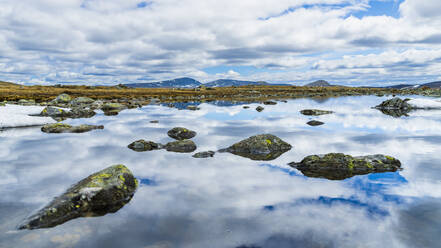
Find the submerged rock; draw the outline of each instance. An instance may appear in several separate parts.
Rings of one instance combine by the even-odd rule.
[[[198,158],[206,158],[213,157],[215,153],[214,151],[207,151],[203,152],[196,153],[191,157]]]
[[[378,154],[374,155],[362,156],[354,157],[340,153],[331,153],[324,155],[311,155],[306,157],[299,163],[291,162],[289,165],[301,171],[305,176],[312,177],[326,178],[333,180],[340,180],[357,175],[361,175],[370,173],[385,172],[393,172],[398,170],[402,167],[400,161],[392,157]]]
[[[264,110],[264,108],[260,106],[258,106],[257,108],[256,106],[256,111],[260,112]]]
[[[322,125],[325,123],[320,121],[314,120],[312,120],[306,123],[311,126],[317,126]]]
[[[177,140],[181,140],[190,139],[196,136],[196,132],[182,127],[175,127],[167,132],[168,136],[172,138]]]
[[[221,149],[220,152],[227,152],[254,160],[260,160],[267,161],[275,159],[292,148],[292,146],[279,138],[271,134],[262,134],[260,135],[253,136],[234,144],[226,149]]]
[[[42,132],[51,133],[82,133],[97,129],[103,129],[104,127],[105,126],[99,125],[100,126],[92,125],[87,125],[85,124],[77,126],[72,126],[68,124],[60,123],[53,123],[55,124],[50,124],[44,125],[41,129]]]
[[[304,115],[312,116],[316,116],[320,115],[331,114],[335,112],[326,110],[311,109],[304,109],[306,110],[301,110],[300,113]]]
[[[138,185],[138,181],[127,167],[123,165],[114,165],[91,175],[69,188],[64,194],[55,198],[47,205],[36,213],[25,220],[23,224],[18,227],[20,229],[27,229],[50,228],[64,223],[70,220],[80,217],[89,217],[102,216],[108,213],[113,213],[117,211],[130,201],[134,194]]]
[[[132,149],[132,150],[140,152],[147,151],[155,150],[163,148],[161,144],[150,141],[146,141],[142,139],[140,140],[135,141],[128,145],[128,148]]]
[[[197,149],[196,145],[193,141],[189,140],[180,140],[176,141],[167,143],[164,147],[167,151],[183,153],[189,153],[194,151]]]

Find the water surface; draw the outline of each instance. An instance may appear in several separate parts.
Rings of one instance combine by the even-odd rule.
[[[254,110],[260,104],[248,104],[250,109],[243,109],[242,105],[223,104],[219,106],[203,103],[198,111],[181,110],[158,105],[123,111],[117,116],[105,116],[101,113],[90,119],[66,120],[70,124],[89,124],[104,125],[105,129],[82,134],[46,134],[35,128],[6,129],[0,133],[0,247],[205,247],[385,247],[439,247],[441,237],[441,111],[418,111],[410,113],[408,117],[394,118],[371,108],[387,98],[365,96],[333,98],[324,100],[299,99],[268,106],[260,113]],[[142,183],[131,201],[117,212],[100,217],[75,219],[53,228],[17,231],[16,227],[28,216],[42,207],[73,184],[93,173],[113,164],[125,164]],[[165,133],[175,126],[187,127],[198,133],[194,140],[198,147],[197,151],[218,150],[253,135],[267,133],[276,135],[293,146],[290,151],[271,161],[256,161],[226,153],[216,153],[213,158],[195,159],[189,154],[173,153],[163,150],[138,153],[127,148],[128,144],[140,138],[162,143],[173,141]],[[402,163],[403,171],[357,176],[340,181],[306,177],[299,171],[289,167],[287,163],[300,160],[307,155],[340,152],[356,156],[381,153],[398,158]],[[317,108],[336,111],[334,114],[315,117],[302,116],[298,111],[307,108]],[[305,123],[313,119],[325,122],[323,126],[311,127]],[[156,119],[160,123],[149,123]]]

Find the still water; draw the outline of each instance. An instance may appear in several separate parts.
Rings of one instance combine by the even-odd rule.
[[[318,100],[299,99],[268,106],[260,113],[254,110],[260,104],[247,104],[252,108],[244,109],[242,105],[224,106],[202,103],[198,111],[181,110],[159,105],[151,105],[121,112],[118,116],[105,116],[101,113],[90,119],[66,120],[70,124],[86,124],[104,125],[106,129],[80,134],[45,134],[37,128],[8,129],[0,132],[0,247],[140,247],[144,248],[211,247],[439,247],[441,234],[441,110],[411,112],[408,117],[394,118],[371,108],[387,98],[364,96],[360,97],[344,97]],[[71,185],[93,173],[114,164],[125,164],[140,181],[140,186],[131,201],[117,212],[100,217],[74,219],[54,228],[17,231],[16,227],[27,217],[61,194]],[[166,132],[177,125],[197,131],[197,136],[193,139],[198,147],[197,151],[218,150],[253,135],[267,133],[276,135],[294,147],[273,161],[256,161],[226,153],[216,153],[213,158],[194,159],[190,154],[163,151],[135,152],[127,148],[128,143],[141,139],[164,143],[171,141]],[[381,153],[395,157],[401,161],[403,170],[395,173],[382,173],[357,176],[340,181],[306,177],[286,164],[312,154],[321,154],[340,151],[355,156]],[[307,108],[316,108],[336,111],[332,114],[313,118],[301,115],[298,111]],[[312,119],[326,122],[321,126],[312,127],[305,123]],[[149,123],[156,119],[160,123]]]

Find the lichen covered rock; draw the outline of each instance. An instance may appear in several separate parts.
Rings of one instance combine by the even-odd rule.
[[[300,113],[304,115],[312,116],[316,116],[320,115],[331,114],[335,112],[326,110],[313,109],[304,109],[306,110],[301,110]]]
[[[400,161],[392,157],[378,154],[376,155],[361,156],[355,157],[341,153],[331,153],[323,155],[311,155],[306,157],[299,163],[292,162],[289,165],[300,170],[305,176],[312,177],[326,178],[333,180],[340,180],[357,175],[361,175],[370,173],[385,172],[393,172],[398,170],[402,167]]]
[[[193,141],[189,140],[180,140],[176,141],[167,143],[164,147],[167,151],[183,153],[189,153],[194,151],[197,149],[196,145]]]
[[[67,94],[64,93],[59,95],[53,100],[57,103],[68,103],[72,100],[70,96]]]
[[[100,126],[92,125],[87,125],[85,124],[77,126],[72,126],[68,124],[62,123],[53,123],[55,124],[50,124],[44,125],[41,129],[42,132],[51,133],[82,133],[97,129],[103,129],[104,127],[105,126],[99,125]]]
[[[234,144],[228,148],[219,150],[222,152],[227,152],[254,160],[261,160],[266,161],[275,159],[292,148],[292,146],[279,138],[271,134],[262,134],[260,135],[253,136]]]
[[[175,127],[167,132],[168,136],[172,138],[177,140],[181,140],[190,139],[196,136],[196,132],[182,127]]]
[[[91,98],[87,97],[78,97],[76,98],[71,101],[70,100],[70,104],[74,106],[81,105],[90,104],[94,102],[95,101]]]
[[[64,194],[55,198],[47,205],[36,213],[25,220],[23,224],[19,226],[19,229],[32,229],[53,227],[64,223],[70,220],[80,217],[88,217],[101,216],[109,213],[113,213],[117,211],[130,201],[134,194],[138,185],[138,181],[127,167],[123,165],[114,165],[91,175],[69,188]]]
[[[135,141],[128,145],[128,149],[129,148],[135,151],[140,152],[146,151],[157,150],[162,148],[162,145],[151,141],[146,141],[142,139],[140,140]]]

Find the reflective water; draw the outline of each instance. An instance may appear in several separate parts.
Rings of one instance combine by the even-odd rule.
[[[117,116],[105,116],[101,113],[90,119],[68,120],[70,124],[82,123],[104,125],[105,129],[82,134],[43,134],[39,128],[11,129],[0,131],[0,247],[216,247],[385,247],[439,247],[441,238],[441,111],[418,111],[410,113],[408,117],[394,118],[371,108],[387,98],[376,97],[344,97],[318,101],[305,99],[294,100],[265,107],[261,114],[254,110],[259,104],[248,104],[251,108],[245,109],[241,106],[218,106],[200,103],[198,111],[181,110],[158,105],[123,111]],[[75,219],[50,229],[16,230],[21,221],[61,194],[71,185],[93,173],[111,165],[124,163],[142,183],[131,201],[116,213],[99,217]],[[201,159],[192,158],[190,154],[173,153],[162,150],[143,152],[135,152],[127,148],[128,144],[140,138],[162,143],[171,141],[166,132],[174,126],[183,126],[198,132],[194,140],[198,147],[197,151],[218,150],[250,136],[263,133],[273,133],[294,147],[273,161],[255,161],[228,153],[216,153],[213,158]],[[306,177],[286,163],[300,160],[307,155],[340,152],[353,155],[386,154],[401,159],[403,170],[395,173],[385,173],[357,176],[340,181]],[[299,110],[306,108],[332,110],[337,113],[313,118],[299,114]],[[305,123],[312,119],[326,122],[313,128]],[[160,123],[149,123],[156,119]]]

